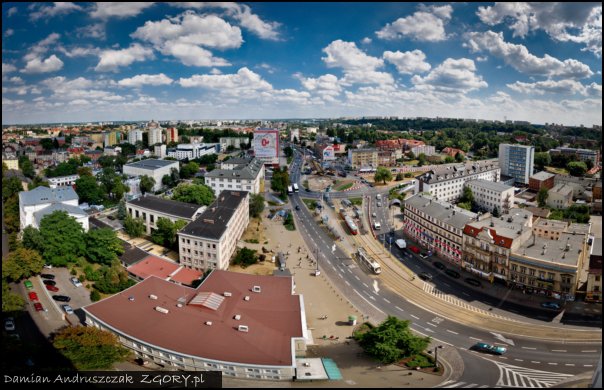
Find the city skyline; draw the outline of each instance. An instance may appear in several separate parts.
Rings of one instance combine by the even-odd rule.
[[[494,4],[342,3],[282,4],[244,3],[3,3],[3,124],[231,118],[235,119],[316,118],[352,116],[446,117],[500,120],[508,119],[590,126],[602,124],[601,83],[601,3]]]

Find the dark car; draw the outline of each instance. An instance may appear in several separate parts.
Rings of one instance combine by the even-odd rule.
[[[476,287],[480,287],[481,285],[480,281],[471,278],[467,278],[465,279],[466,283],[467,283]]]
[[[418,276],[423,280],[427,281],[431,281],[432,279],[432,275],[426,272],[421,272]]]
[[[553,302],[544,302],[540,304],[542,305],[541,306],[548,309],[556,310],[560,310],[561,307],[559,303]]]
[[[504,354],[507,350],[507,348],[502,346],[496,346],[485,343],[479,342],[472,346],[470,349],[473,350],[481,352],[492,353],[490,354],[500,355]]]
[[[456,271],[450,269],[446,269],[448,270],[445,270],[445,273],[450,276],[457,279],[460,278],[461,275]]]
[[[443,264],[439,262],[433,262],[433,264],[437,269],[441,270],[445,270],[446,268],[447,267]]]
[[[68,296],[60,295],[53,295],[52,298],[57,301],[64,302],[68,302],[72,299]]]
[[[54,286],[56,285],[56,282],[52,280],[43,280],[43,282],[45,285],[49,285]]]
[[[294,209],[299,211],[300,210],[300,206],[298,205],[297,205],[294,207],[296,208]]]
[[[57,277],[56,276],[52,274],[41,274],[40,277],[44,279],[48,279],[53,280]]]

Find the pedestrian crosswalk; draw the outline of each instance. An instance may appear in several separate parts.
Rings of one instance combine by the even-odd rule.
[[[573,375],[545,371],[516,366],[500,362],[492,361],[498,367],[499,373],[499,377],[497,382],[494,386],[486,384],[471,383],[462,381],[446,381],[434,387],[443,388],[502,388],[506,387],[523,388],[538,388],[551,387],[563,380],[573,376]]]
[[[449,303],[463,308],[474,312],[509,321],[519,322],[519,321],[503,316],[499,315],[483,309],[478,308],[463,301],[459,299],[454,296],[443,292],[431,284],[424,282],[423,290],[428,293],[436,297]]]

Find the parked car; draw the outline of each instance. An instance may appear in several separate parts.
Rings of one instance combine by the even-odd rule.
[[[24,286],[29,290],[33,289],[33,285],[31,281],[27,280],[25,281],[24,282]]]
[[[444,271],[446,272],[445,273],[450,276],[457,279],[460,278],[461,275],[457,271],[449,269],[448,269]]]
[[[56,282],[52,280],[43,280],[43,284],[48,285],[55,286],[56,284]]]
[[[426,281],[431,281],[432,279],[432,275],[426,272],[422,272],[417,276],[421,277],[419,278]]]
[[[62,295],[53,295],[52,298],[57,301],[64,302],[68,302],[72,299],[68,296]]]
[[[507,350],[507,348],[502,346],[498,346],[492,345],[485,343],[480,342],[475,344],[471,347],[471,350],[476,350],[474,351],[489,353],[497,355],[501,355],[505,353]]]
[[[68,314],[74,314],[74,312],[71,306],[67,304],[63,305],[62,306],[63,310]]]
[[[56,277],[55,275],[51,274],[41,274],[40,277],[44,279],[54,280]]]
[[[48,264],[45,264],[44,267],[46,269],[52,269],[52,265]]]
[[[37,302],[35,304],[34,302],[34,307],[36,311],[44,311],[44,309],[41,303]]]
[[[59,288],[58,288],[53,285],[46,284],[46,286],[45,284],[47,290],[53,292],[58,292],[59,290]]]
[[[561,306],[559,303],[555,302],[544,302],[540,304],[542,305],[541,306],[548,309],[558,310],[562,307]]]
[[[445,270],[446,268],[447,267],[443,264],[439,262],[433,262],[433,264],[437,269],[441,270]]]
[[[480,281],[471,278],[467,278],[465,279],[466,283],[467,283],[476,287],[480,287],[481,285]]]
[[[71,277],[70,280],[75,287],[81,287],[82,285],[82,284],[79,280],[79,279],[75,277]]]
[[[6,331],[15,331],[16,327],[15,326],[14,319],[13,317],[9,317],[5,319],[4,327]]]
[[[417,254],[421,253],[420,252],[420,249],[418,247],[414,246],[409,246],[409,250]]]
[[[427,252],[423,252],[421,253],[420,254],[420,258],[425,259],[429,257],[430,255],[431,257],[431,254]]]
[[[299,211],[300,210],[300,206],[298,205],[296,205],[295,208],[295,210]]]
[[[32,302],[37,301],[38,301],[38,297],[36,293],[34,292],[29,292],[28,295],[29,298]]]

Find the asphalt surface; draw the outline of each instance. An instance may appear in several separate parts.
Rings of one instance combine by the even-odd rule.
[[[316,224],[312,216],[299,197],[304,193],[296,193],[289,198],[293,206],[300,205],[300,210],[295,212],[300,231],[311,253],[318,254],[319,267],[350,302],[374,321],[382,321],[388,314],[412,321],[411,329],[419,333],[431,337],[448,348],[456,348],[464,361],[466,369],[456,381],[483,386],[526,386],[535,387],[546,384],[550,385],[569,376],[593,370],[600,356],[601,344],[560,343],[517,337],[513,335],[497,334],[464,325],[444,318],[426,308],[420,307],[388,289],[379,278],[360,266],[336,245],[332,241],[324,230]],[[490,356],[467,350],[478,341],[507,346],[508,350],[504,356]],[[299,181],[300,158],[297,154],[290,171],[292,182]],[[362,193],[375,197],[375,189]],[[338,195],[347,196],[356,196],[350,192]],[[341,197],[333,193],[332,198]]]

